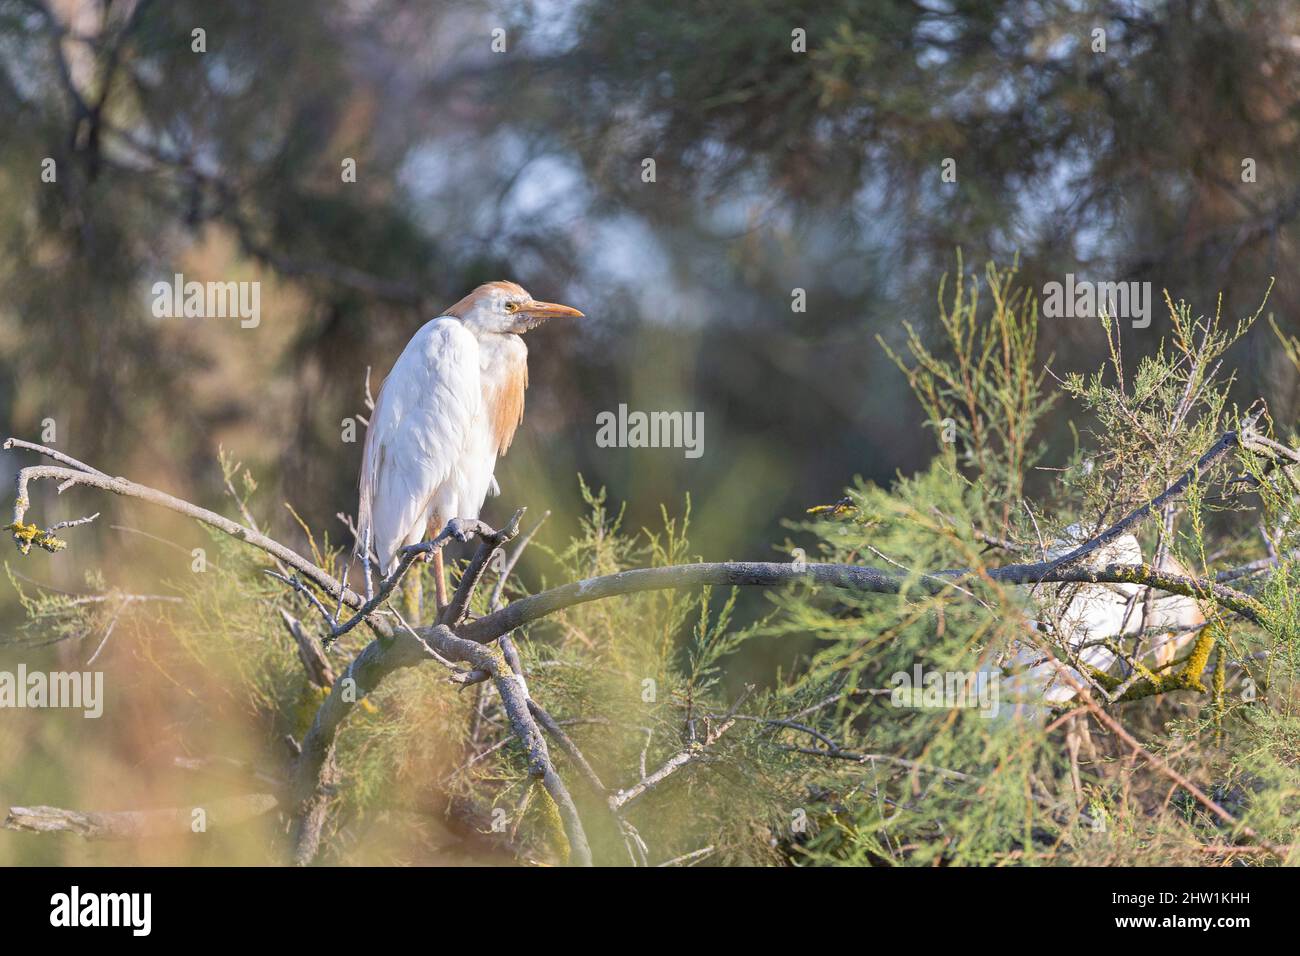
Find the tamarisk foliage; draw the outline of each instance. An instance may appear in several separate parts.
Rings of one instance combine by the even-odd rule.
[[[191,696],[177,711],[187,731],[232,710],[265,735],[265,765],[245,773],[246,793],[268,792],[265,811],[286,817],[284,856],[298,863],[439,858],[434,829],[449,829],[474,858],[637,865],[762,864],[944,865],[1294,861],[1297,767],[1296,658],[1296,435],[1278,430],[1261,401],[1244,410],[1230,402],[1232,346],[1258,329],[1255,315],[1234,323],[1167,299],[1167,331],[1159,349],[1133,363],[1115,322],[1102,318],[1110,361],[1092,373],[1056,376],[1041,354],[1037,304],[1009,270],[990,266],[981,280],[963,274],[940,290],[937,344],[911,327],[890,351],[935,429],[936,452],[928,468],[883,488],[856,480],[836,504],[809,508],[779,547],[795,561],[699,563],[689,541],[690,504],[655,530],[629,530],[605,493],[579,485],[586,512],[562,545],[531,545],[532,588],[518,574],[520,554],[539,529],[518,516],[498,531],[481,524],[451,611],[434,621],[411,595],[425,565],[407,560],[370,602],[344,584],[346,550],[306,528],[310,559],[263,535],[254,519],[256,483],[229,460],[222,463],[238,522],[31,445],[58,463],[22,470],[11,530],[23,550],[73,538],[77,524],[45,528],[28,515],[37,481],[81,485],[150,502],[194,518],[212,530],[211,570],[169,581],[158,595],[127,595],[94,577],[92,600],[37,591],[14,574],[31,619],[23,641],[80,641],[116,628],[160,674],[222,674],[220,694]],[[1114,589],[1127,604],[1122,628],[1078,639],[1067,612],[1078,598]],[[47,807],[19,808],[9,823],[111,839],[122,827],[61,824],[99,817]],[[1077,409],[1076,447],[1064,453],[1043,446],[1035,426],[1052,402]],[[1106,563],[1107,547],[1131,533],[1144,563]],[[763,587],[769,606],[756,616],[738,598],[741,587]],[[1116,664],[1101,671],[1084,654],[1104,646]],[[1170,624],[1169,602],[1197,615],[1195,624]],[[1069,693],[1044,699],[1044,667]]]

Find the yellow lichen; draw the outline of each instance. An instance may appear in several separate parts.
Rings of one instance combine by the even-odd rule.
[[[1216,742],[1221,744],[1223,735],[1223,722],[1226,715],[1226,649],[1221,645],[1218,650],[1212,684],[1214,721],[1216,730]]]
[[[1209,624],[1199,632],[1194,647],[1178,677],[1181,686],[1206,692],[1207,688],[1201,682],[1201,678],[1208,664],[1210,654],[1217,640],[1219,625],[1215,622]]]
[[[66,547],[66,543],[49,532],[33,524],[24,524],[16,522],[6,526],[6,530],[11,531],[21,553],[26,554],[30,552],[31,546],[35,545],[51,553],[59,551]]]
[[[1209,690],[1202,682],[1202,677],[1208,664],[1210,655],[1217,642],[1220,625],[1216,622],[1208,625],[1201,630],[1191,651],[1185,659],[1181,670],[1162,673],[1155,673],[1140,662],[1136,664],[1141,679],[1129,687],[1118,699],[1124,701],[1133,701],[1177,690],[1196,690],[1206,694]],[[1116,689],[1122,681],[1111,675],[1105,675],[1094,670],[1093,675],[1108,691]]]
[[[533,784],[543,798],[536,803],[542,829],[547,842],[559,856],[561,863],[567,864],[571,853],[571,847],[564,828],[558,808],[551,796],[538,781]]]

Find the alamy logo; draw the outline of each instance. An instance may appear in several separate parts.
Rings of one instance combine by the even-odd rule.
[[[700,458],[703,453],[703,412],[629,411],[627,404],[619,404],[617,412],[603,411],[596,415],[597,432],[596,443],[599,448],[682,448],[687,459]]]
[[[238,318],[242,328],[256,328],[260,323],[260,282],[211,282],[185,281],[183,274],[176,273],[172,282],[156,281],[151,288],[153,297],[152,312],[156,318]]]
[[[979,709],[982,717],[995,718],[999,709],[999,683],[995,675],[987,671],[926,671],[917,663],[910,672],[900,671],[893,674],[889,681],[894,688],[891,694],[892,706],[928,710],[962,708]]]
[[[78,886],[73,885],[69,893],[56,893],[51,898],[50,925],[56,927],[131,927],[134,937],[148,936],[151,931],[151,893],[81,893]]]
[[[1152,294],[1150,282],[1104,282],[1096,283],[1086,280],[1076,281],[1074,273],[1066,273],[1065,282],[1050,282],[1044,285],[1042,309],[1046,318],[1098,318],[1104,310],[1108,316],[1119,319],[1131,319],[1133,328],[1147,328],[1151,322],[1151,306]]]
[[[103,672],[28,672],[25,665],[20,664],[16,673],[0,670],[0,708],[61,708],[82,709],[86,718],[99,718],[103,711]]]

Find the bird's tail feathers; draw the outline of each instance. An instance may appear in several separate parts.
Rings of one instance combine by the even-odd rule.
[[[359,558],[365,558],[367,553],[372,566],[378,567],[379,563],[374,541],[374,526],[372,502],[372,493],[368,464],[364,466],[360,482],[356,530],[356,538],[352,554]]]

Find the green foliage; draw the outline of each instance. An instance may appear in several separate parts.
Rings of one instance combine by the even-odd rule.
[[[615,814],[557,745],[551,749],[579,804],[598,861],[910,865],[1203,863],[1229,857],[1248,842],[1252,863],[1293,856],[1300,745],[1296,690],[1300,533],[1292,512],[1300,489],[1259,405],[1244,415],[1230,402],[1229,350],[1250,334],[1258,313],[1232,325],[1168,300],[1170,337],[1128,371],[1117,323],[1103,318],[1110,360],[1095,373],[1057,378],[1039,369],[1037,307],[1008,270],[989,267],[982,283],[961,276],[938,306],[943,343],[933,348],[913,332],[898,362],[936,430],[936,453],[927,467],[884,488],[858,479],[838,506],[815,508],[788,529],[812,561],[890,567],[906,579],[898,595],[811,588],[804,582],[770,592],[767,613],[744,621],[737,590],[650,591],[575,605],[515,633],[530,692],[563,726],[613,795],[646,785]],[[568,851],[551,799],[535,786],[490,685],[459,691],[434,663],[395,674],[345,725],[339,740],[340,787],[329,858],[420,859],[409,838],[445,818],[463,835],[509,840],[523,858],[563,863]],[[203,689],[177,698],[176,722],[199,737],[212,721],[242,721],[268,741],[303,734],[323,692],[309,683],[279,612],[284,606],[314,627],[311,607],[266,575],[267,556],[214,532],[206,573],[177,575],[137,629],[141,658],[177,687]],[[1073,601],[1107,585],[1006,585],[984,572],[1003,564],[1036,561],[1063,542],[1111,524],[1167,489],[1231,428],[1248,437],[1134,529],[1148,562],[1229,585],[1257,602],[1263,624],[1240,618],[1201,589],[1197,625],[1149,624],[1145,598],[1128,598],[1142,626],[1094,636],[1119,659],[1108,673],[1082,662],[1068,622]],[[563,547],[532,546],[545,558],[541,587],[646,567],[692,563],[690,498],[678,517],[663,508],[657,528],[628,529],[625,511],[580,481],[585,513]],[[61,641],[102,627],[116,600],[100,580],[88,582],[104,601],[27,591],[10,571],[31,620],[27,634]],[[1091,715],[1078,696],[1049,705],[1032,675],[1048,653],[1076,669],[1092,700],[1141,740],[1151,762]],[[1035,426],[1061,396],[1080,414],[1075,450],[1061,466],[1050,468]],[[1255,835],[1248,839],[1170,781],[1165,766],[1185,775]],[[248,516],[256,482],[223,455],[223,478],[236,507]],[[780,661],[747,686],[734,679],[735,665],[777,648]],[[391,846],[360,838],[398,811],[414,815]],[[302,525],[312,556],[334,570],[341,553]],[[332,651],[336,671],[369,640],[358,628]],[[909,690],[901,676],[940,675],[946,683],[931,695],[927,676]],[[491,580],[477,595],[476,613],[490,612]],[[528,593],[512,576],[505,597]],[[1033,473],[1050,478],[1031,498]]]
[[[913,326],[905,322],[908,351],[915,364],[910,366],[879,337],[880,344],[903,372],[926,413],[929,425],[941,433],[941,449],[950,470],[955,470],[959,445],[964,451],[963,464],[993,483],[999,496],[1013,500],[1020,496],[1026,473],[1039,461],[1043,448],[1034,438],[1035,427],[1053,403],[1040,392],[1047,373],[1037,362],[1037,301],[1016,283],[1015,267],[1000,270],[990,263],[984,279],[993,308],[986,314],[980,311],[980,282],[973,275],[967,285],[959,252],[951,303],[945,302],[947,276],[939,286],[938,317],[945,356],[936,355]]]
[[[1001,863],[1023,861],[1141,863],[1159,846],[1162,862],[1204,863],[1210,858],[1196,844],[1231,842],[1226,829],[1195,801],[1181,800],[1176,822],[1159,796],[1170,781],[1126,762],[1127,746],[1092,731],[1102,756],[1082,773],[1087,802],[1075,803],[1060,729],[1068,724],[1027,706],[989,721],[969,706],[899,712],[881,691],[895,671],[972,672],[1006,660],[1027,643],[1025,613],[1045,622],[1048,643],[1061,660],[1073,660],[1060,637],[1060,610],[1079,587],[1005,588],[977,576],[986,565],[1039,559],[1069,524],[1102,529],[1162,492],[1243,417],[1229,406],[1223,355],[1250,331],[1257,314],[1225,328],[1219,317],[1196,318],[1187,304],[1167,301],[1173,333],[1131,376],[1125,370],[1118,324],[1104,317],[1110,363],[1092,376],[1070,375],[1059,386],[1087,418],[1076,453],[1037,504],[1022,496],[1024,469],[1040,460],[1031,427],[1053,397],[1039,392],[1046,379],[1034,374],[1036,307],[1009,294],[1010,271],[988,270],[993,308],[983,314],[974,294],[939,310],[951,356],[939,359],[913,332],[908,341],[912,364],[901,363],[931,422],[955,418],[957,442],[941,444],[929,470],[883,489],[859,483],[846,517],[798,525],[819,540],[822,560],[925,568],[971,567],[978,574],[937,594],[908,589],[897,600],[795,592],[782,598],[779,633],[811,631],[822,638],[808,670],[842,691],[838,726],[822,729],[862,750],[915,761],[907,773],[881,774],[836,799],[828,823],[804,849],[817,862]],[[1107,701],[1109,692],[1135,703],[1107,706],[1217,800],[1234,794],[1233,813],[1274,843],[1291,845],[1297,781],[1291,721],[1295,703],[1292,478],[1245,451],[1210,470],[1138,531],[1146,558],[1173,559],[1199,577],[1225,572],[1268,609],[1265,628],[1245,624],[1207,600],[1201,606],[1210,621],[1170,664],[1156,666],[1146,650],[1153,634],[1113,635],[1108,643],[1145,678],[1135,681],[1089,672],[1094,700]],[[1227,569],[1259,555],[1257,523],[1278,561],[1260,576],[1236,575]],[[959,779],[919,768],[921,763],[970,775]]]

